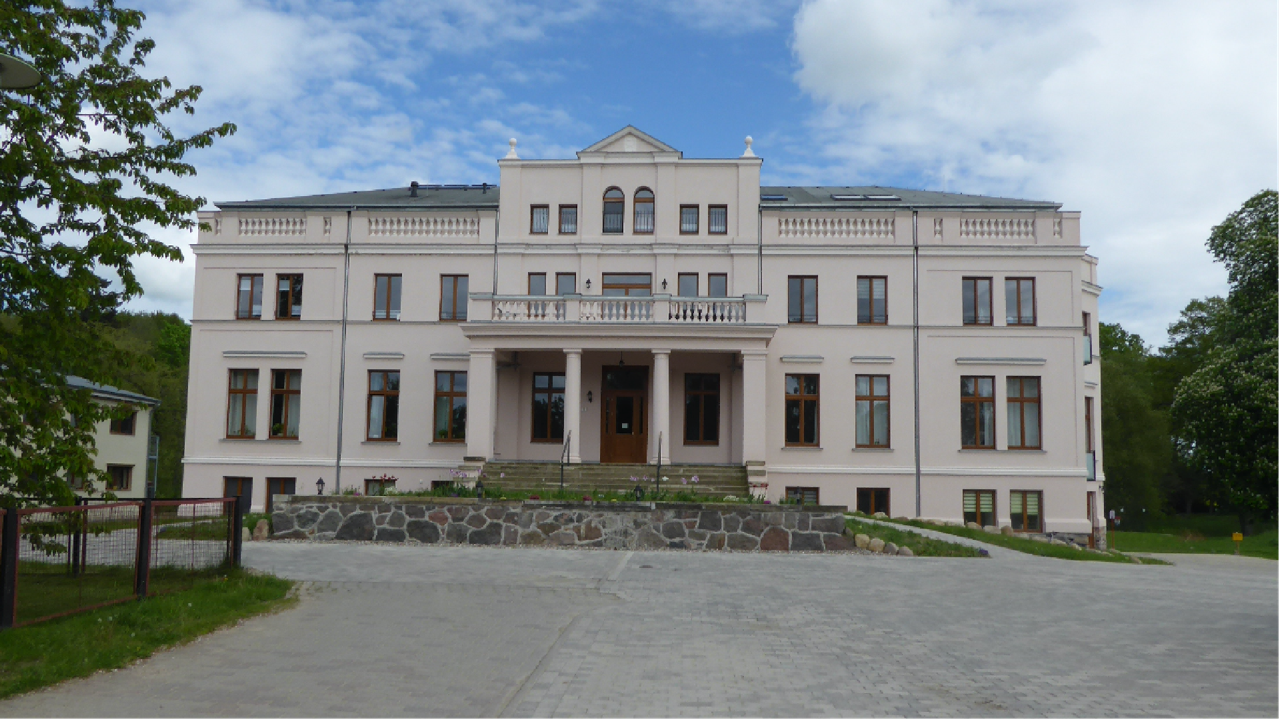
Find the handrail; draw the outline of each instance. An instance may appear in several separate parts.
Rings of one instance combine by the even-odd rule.
[[[564,470],[567,458],[569,454],[570,448],[572,430],[567,430],[565,434],[565,441],[562,448],[562,453],[560,459],[560,490],[562,497],[564,490]]]
[[[657,500],[660,492],[662,449],[663,433],[659,430],[657,441],[657,461],[655,475],[655,501]]]

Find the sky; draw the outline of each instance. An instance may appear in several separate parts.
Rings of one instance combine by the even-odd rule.
[[[1270,0],[1201,1],[823,0],[805,3],[757,0],[652,0],[647,3],[400,0],[138,0],[148,16],[142,34],[157,41],[145,73],[204,88],[195,117],[171,117],[174,128],[191,133],[230,120],[237,134],[189,157],[200,174],[177,185],[212,202],[438,183],[495,183],[509,137],[518,139],[521,158],[565,158],[630,123],[693,157],[736,157],[751,134],[765,185],[879,185],[1054,201],[1082,213],[1082,241],[1100,261],[1101,316],[1159,345],[1189,299],[1226,293],[1226,272],[1203,247],[1211,229],[1260,189],[1277,187],[1277,4]],[[183,264],[144,258],[136,264],[146,292],[130,309],[190,315],[194,270],[190,233],[160,229],[156,235],[187,252]]]

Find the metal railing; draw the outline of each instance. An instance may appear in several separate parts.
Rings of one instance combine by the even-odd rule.
[[[571,441],[571,430],[567,430],[565,440],[560,458],[559,468],[560,476],[560,493],[563,498],[564,486],[564,473],[566,464],[570,453]]]

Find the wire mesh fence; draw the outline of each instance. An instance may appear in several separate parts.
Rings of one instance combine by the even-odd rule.
[[[241,504],[234,498],[130,501],[57,507],[0,510],[0,525],[3,529],[0,551],[0,628],[25,625],[136,598],[189,588],[199,581],[221,575],[239,562]]]

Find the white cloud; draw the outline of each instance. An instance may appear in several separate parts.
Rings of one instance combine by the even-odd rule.
[[[1119,321],[1151,342],[1163,342],[1165,328],[1190,298],[1225,292],[1225,274],[1202,249],[1210,228],[1258,190],[1277,185],[1276,7],[1274,3],[1120,2],[1035,3],[923,0],[919,2],[813,2],[796,14],[793,39],[797,83],[823,106],[810,124],[822,156],[781,171],[810,181],[817,176],[853,181],[924,177],[931,188],[1056,200],[1083,212],[1084,241],[1101,260],[1105,321]]]

